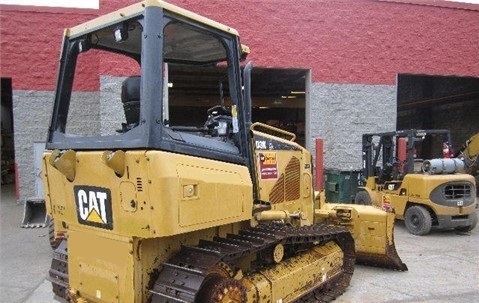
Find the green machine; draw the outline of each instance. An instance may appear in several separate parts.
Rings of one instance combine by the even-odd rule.
[[[325,187],[326,201],[330,202],[339,203],[353,203],[358,187],[360,180],[360,171],[358,170],[325,169],[324,177]]]

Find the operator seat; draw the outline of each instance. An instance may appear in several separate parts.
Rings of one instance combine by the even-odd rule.
[[[126,121],[126,127],[130,129],[138,125],[140,116],[140,76],[132,76],[127,78],[123,81],[122,86],[121,98],[123,105]]]

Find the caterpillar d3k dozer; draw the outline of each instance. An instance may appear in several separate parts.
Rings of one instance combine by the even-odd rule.
[[[47,212],[66,235],[55,251],[49,275],[56,298],[63,302],[327,302],[342,294],[349,283],[356,261],[407,271],[396,252],[393,240],[393,215],[370,206],[331,205],[324,202],[324,195],[313,193],[312,155],[295,142],[294,134],[260,123],[251,124],[251,64],[247,64],[243,72],[240,63],[250,50],[240,44],[237,32],[233,29],[162,1],[145,1],[95,19],[65,31],[52,118],[43,160],[43,173]],[[85,81],[91,81],[98,71],[89,68],[95,60],[114,62],[115,71],[132,75],[124,78],[102,76],[99,94],[73,91]]]

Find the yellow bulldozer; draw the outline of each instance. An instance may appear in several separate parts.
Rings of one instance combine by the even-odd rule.
[[[324,194],[313,190],[312,155],[295,141],[295,134],[261,123],[251,123],[251,63],[241,66],[250,49],[240,43],[237,30],[162,1],[151,0],[138,3],[65,30],[52,118],[43,160],[43,178],[47,212],[54,220],[57,231],[64,234],[55,250],[49,274],[55,296],[59,301],[78,302],[202,302],[328,302],[343,293],[347,287],[357,262],[404,271],[408,269],[397,254],[393,239],[394,215],[372,206],[325,203]],[[95,70],[88,67],[99,58],[131,73],[130,77],[101,77],[101,94],[81,91],[82,82],[94,77]]]
[[[460,158],[444,158],[450,156],[450,131],[443,129],[433,129],[425,130],[410,129],[389,132],[364,134],[362,138],[363,150],[363,171],[362,175],[366,185],[360,187],[355,199],[355,203],[368,205],[372,204],[394,212],[397,219],[404,220],[409,232],[416,235],[424,235],[429,233],[432,228],[441,229],[449,229],[454,228],[459,231],[466,232],[474,229],[477,223],[477,215],[476,186],[474,178],[470,175],[463,173],[464,163]]]

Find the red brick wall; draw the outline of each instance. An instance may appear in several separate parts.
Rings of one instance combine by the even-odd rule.
[[[395,84],[397,73],[440,75],[479,76],[479,34],[479,11],[366,0],[337,0],[333,1],[309,0],[295,1],[294,6],[290,0],[244,0],[240,1],[222,0],[210,1],[170,0],[170,2],[234,27],[240,32],[242,42],[250,47],[252,52],[249,59],[254,61],[256,66],[267,67],[279,67],[312,68],[313,82],[379,84]],[[135,2],[131,0],[113,1],[101,0],[100,10],[45,9],[1,6],[1,77],[13,77],[13,90],[53,90],[55,82],[63,28],[75,25],[98,15]],[[124,71],[107,62],[93,62],[88,68],[110,75],[121,75]],[[98,78],[80,80],[77,89],[87,91],[98,90]]]
[[[396,84],[396,73],[405,73],[441,75],[479,76],[479,11],[364,0],[337,0],[333,1],[309,0],[293,1],[288,0],[199,1],[183,0],[170,0],[174,3],[232,26],[239,31],[243,43],[249,46],[253,52],[250,57],[256,65],[267,67],[271,66],[312,68],[312,82],[380,84]]]
[[[0,71],[1,77],[12,77],[13,90],[53,90],[56,82],[62,40],[64,28],[71,27],[96,17],[100,14],[106,13],[137,1],[128,0],[118,1],[106,1],[102,0],[100,10],[74,9],[49,8],[41,7],[8,6],[0,5],[0,22],[1,26],[0,33]],[[75,89],[82,91],[97,91],[99,88],[100,60],[81,67],[88,70],[85,74],[97,75],[93,78],[75,79]]]
[[[1,6],[1,30],[0,34],[1,44],[1,63],[0,68],[2,77],[12,77],[13,90],[52,90],[55,84],[63,32],[63,28],[77,24],[93,17],[91,13],[78,13],[79,10],[52,10],[37,12],[20,7],[16,8]],[[89,86],[84,86],[81,90],[88,90]]]

